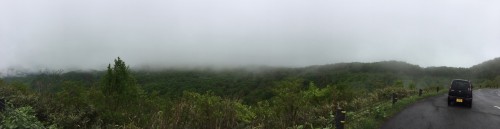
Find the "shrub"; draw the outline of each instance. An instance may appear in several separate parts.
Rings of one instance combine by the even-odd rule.
[[[6,110],[5,114],[3,114],[3,120],[1,123],[0,128],[13,129],[27,129],[44,128],[43,124],[39,121],[35,115],[34,110],[29,106],[25,106],[27,107],[22,107],[15,109],[11,109],[9,106]]]
[[[223,128],[235,128],[239,126],[242,126],[253,120],[255,116],[255,114],[249,110],[247,106],[242,104],[237,100],[225,99],[215,95],[211,92],[204,94],[195,93],[191,92],[184,92],[183,96],[173,107],[171,111],[172,115],[171,124],[171,128],[212,128],[216,129]]]

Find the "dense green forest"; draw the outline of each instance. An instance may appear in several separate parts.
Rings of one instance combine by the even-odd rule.
[[[438,87],[446,90],[452,79],[459,78],[472,80],[473,84],[480,87],[497,87],[500,82],[500,57],[468,68],[440,67],[431,67],[423,68],[419,66],[397,61],[388,61],[369,63],[343,63],[295,68],[274,67],[218,69],[176,69],[150,70],[130,69],[122,59],[118,58],[103,71],[50,71],[14,76],[3,77],[0,81],[0,97],[6,101],[6,107],[0,116],[2,120],[0,128],[160,128],[317,128],[332,128],[334,116],[333,109],[341,107],[351,112],[351,116],[361,115],[360,111],[365,111],[367,107],[373,107],[389,101],[392,93],[396,93],[401,97],[416,95],[418,89],[424,89],[426,93],[433,91]],[[377,114],[378,109],[373,109],[374,113],[368,115],[377,119],[385,119],[386,115]],[[364,124],[352,122],[352,126]]]

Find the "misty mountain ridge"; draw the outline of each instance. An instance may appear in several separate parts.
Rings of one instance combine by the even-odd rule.
[[[148,65],[136,67],[131,67],[131,71],[142,72],[174,71],[205,71],[209,72],[228,71],[238,71],[256,73],[266,72],[280,70],[289,70],[302,71],[301,73],[328,71],[343,72],[352,72],[356,73],[363,72],[388,72],[406,74],[415,75],[419,75],[425,72],[429,74],[438,76],[445,75],[456,74],[456,72],[466,72],[482,78],[493,78],[498,75],[497,71],[500,71],[500,57],[499,57],[481,63],[468,68],[441,66],[420,67],[419,65],[412,64],[402,61],[398,61],[394,60],[364,63],[364,62],[339,63],[320,65],[315,65],[295,68],[291,67],[282,67],[258,65],[245,66],[223,67],[210,66],[202,67],[165,67],[161,68],[148,66]],[[36,75],[39,74],[46,74],[50,73],[55,74],[62,74],[70,72],[77,73],[95,73],[104,70],[97,70],[93,69],[89,70],[70,70],[66,71],[61,69],[57,70],[45,69],[34,70],[30,69],[10,67],[9,69],[0,71],[0,77],[19,76],[26,76],[32,74]],[[443,71],[448,71],[447,73]],[[453,73],[448,72],[453,71]]]
[[[276,81],[296,78],[300,79],[304,86],[313,83],[319,87],[325,87],[330,85],[345,86],[360,89],[375,89],[396,84],[398,82],[405,86],[413,85],[414,87],[421,88],[432,86],[439,86],[446,87],[450,80],[458,78],[471,80],[481,85],[487,85],[486,80],[492,80],[500,75],[500,70],[491,70],[494,69],[500,69],[500,58],[496,58],[469,68],[443,67],[428,67],[424,68],[416,65],[400,61],[384,61],[368,63],[355,62],[351,63],[338,63],[334,64],[318,65],[296,68],[260,66],[246,67],[237,67],[222,69],[216,69],[208,67],[190,68],[178,69],[174,68],[160,69],[146,69],[132,68],[131,73],[143,90],[150,93],[158,91],[159,94],[174,97],[180,96],[185,91],[190,91],[200,93],[204,93],[210,91],[217,95],[243,99],[244,103],[253,103],[270,98],[274,94],[268,89],[275,86]],[[28,73],[22,73],[21,76],[14,76],[2,77],[2,80],[9,82],[23,82],[37,90],[45,90],[48,92],[54,92],[58,90],[58,85],[62,85],[65,82],[79,82],[86,86],[94,86],[99,84],[105,72],[104,70],[78,71],[57,71],[45,70],[40,72]]]

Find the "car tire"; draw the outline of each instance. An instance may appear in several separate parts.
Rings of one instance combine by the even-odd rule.
[[[472,102],[469,102],[467,105],[468,108],[471,108],[472,106]]]

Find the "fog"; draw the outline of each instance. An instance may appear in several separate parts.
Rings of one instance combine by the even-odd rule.
[[[471,1],[465,0],[409,0],[405,1],[383,0],[212,0],[160,0],[156,1],[116,0],[93,0],[77,1],[55,0],[0,0],[0,70],[16,68],[21,69],[103,69],[119,55],[130,67],[193,67],[204,66],[227,67],[252,66],[273,66],[298,67],[345,62],[369,62],[389,60],[399,60],[425,67],[434,66],[468,67],[500,56],[500,2],[488,0]]]

